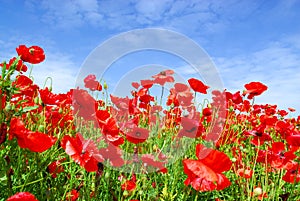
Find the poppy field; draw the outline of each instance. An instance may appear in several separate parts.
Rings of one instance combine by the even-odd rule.
[[[86,76],[82,81],[85,88],[74,88],[65,93],[57,94],[52,92],[52,86],[42,87],[35,84],[29,69],[44,61],[46,56],[42,47],[20,45],[16,50],[16,57],[1,63],[0,90],[0,201],[91,200],[136,201],[208,200],[210,201],[251,200],[300,201],[300,117],[293,108],[281,109],[275,105],[255,103],[255,97],[263,96],[268,87],[259,81],[254,81],[241,86],[241,90],[236,92],[213,90],[198,79],[192,77],[185,83],[175,82],[173,69],[160,72],[146,80],[138,80],[131,83],[131,97],[118,97],[108,93],[108,83],[92,74]],[[158,86],[161,90],[161,96],[153,96],[153,86]],[[171,86],[168,90],[167,84]]]

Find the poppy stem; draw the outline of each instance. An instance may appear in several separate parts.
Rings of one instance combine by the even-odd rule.
[[[53,81],[51,77],[47,77],[44,83],[43,87],[44,89],[46,85],[48,80],[50,80],[50,83],[49,90],[52,91],[52,85]]]
[[[162,88],[160,100],[160,105],[162,105],[162,101],[164,93],[164,86],[162,86]]]

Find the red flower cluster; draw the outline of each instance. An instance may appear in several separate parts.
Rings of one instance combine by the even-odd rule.
[[[33,152],[44,152],[50,149],[58,141],[60,148],[52,153],[48,152],[51,158],[46,164],[50,179],[54,179],[58,176],[69,178],[68,174],[63,173],[67,156],[88,172],[96,172],[95,181],[95,190],[103,182],[101,178],[105,170],[103,166],[109,164],[115,167],[122,167],[126,164],[133,164],[134,168],[138,169],[145,173],[154,171],[162,173],[173,172],[169,170],[167,164],[173,156],[164,152],[168,150],[171,154],[174,149],[180,149],[181,143],[191,138],[208,146],[214,144],[213,148],[208,148],[201,144],[196,145],[196,150],[194,154],[198,159],[187,158],[182,161],[183,170],[187,177],[184,184],[193,188],[197,191],[204,191],[223,190],[232,184],[244,187],[242,183],[251,181],[255,187],[247,191],[247,195],[259,199],[263,199],[269,196],[260,185],[255,183],[258,176],[255,168],[258,167],[267,174],[274,174],[282,173],[281,178],[287,184],[300,182],[299,154],[300,142],[300,118],[288,118],[289,112],[296,112],[292,107],[287,110],[279,110],[276,105],[266,105],[251,104],[250,100],[267,90],[267,86],[259,82],[246,83],[244,92],[212,91],[212,102],[204,105],[199,110],[194,103],[196,92],[206,94],[209,87],[199,80],[194,78],[188,79],[188,84],[180,83],[174,83],[173,70],[165,70],[155,75],[150,79],[131,83],[134,89],[131,93],[132,97],[118,97],[111,95],[109,101],[96,100],[88,91],[102,91],[102,86],[95,75],[88,75],[83,81],[86,89],[76,88],[64,94],[55,94],[48,88],[42,89],[33,83],[32,79],[20,73],[26,72],[27,68],[24,62],[28,62],[34,64],[42,62],[45,58],[44,52],[40,47],[34,46],[28,48],[24,45],[20,45],[16,50],[20,58],[12,58],[8,64],[4,63],[0,65],[3,69],[3,73],[17,71],[21,72],[11,80],[4,80],[1,76],[0,101],[1,114],[0,135],[0,143],[1,147],[7,147],[12,140],[16,140],[19,147],[28,149]],[[157,100],[150,92],[155,84],[161,86],[163,96],[165,83],[172,84],[165,105],[159,105]],[[118,184],[122,190],[133,195],[140,182],[134,172],[129,179],[121,180]],[[67,200],[77,200],[81,195],[80,188],[85,185],[83,181],[77,188],[63,193]],[[33,195],[27,192],[20,192],[7,200],[37,200]],[[159,147],[159,140],[172,143],[169,149]],[[80,179],[87,174],[79,171],[75,176]],[[133,149],[133,158],[129,158],[126,151]],[[8,177],[14,176],[12,167],[7,173]],[[75,124],[82,125],[79,133],[75,128]],[[151,186],[158,189],[155,181]],[[10,165],[10,157],[5,159]],[[235,174],[227,178],[228,173]],[[233,156],[232,163],[228,156]]]

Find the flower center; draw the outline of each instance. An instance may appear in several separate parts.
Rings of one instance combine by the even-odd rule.
[[[140,138],[141,134],[140,132],[136,132],[135,134],[138,138],[139,136]]]

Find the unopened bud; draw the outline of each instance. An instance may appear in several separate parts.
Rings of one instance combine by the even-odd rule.
[[[254,195],[261,195],[262,193],[262,189],[260,187],[256,187],[253,191]]]
[[[103,87],[106,91],[108,88],[108,86],[106,82],[104,80]]]

